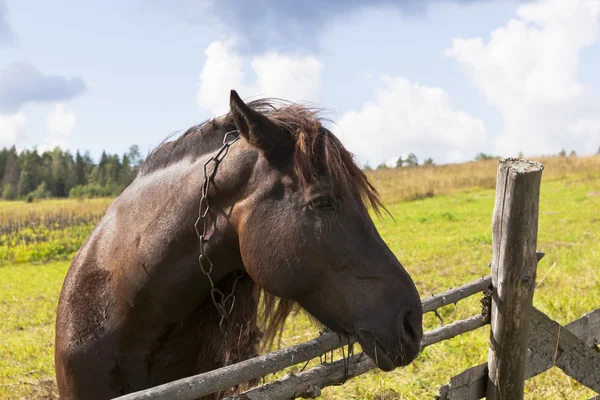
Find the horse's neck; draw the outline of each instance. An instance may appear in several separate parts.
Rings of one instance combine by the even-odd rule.
[[[132,282],[141,282],[145,292],[162,298],[153,298],[152,303],[161,305],[166,313],[183,308],[181,304],[197,302],[208,295],[211,289],[208,278],[202,273],[198,260],[200,243],[193,226],[198,217],[203,180],[203,165],[214,153],[209,153],[193,161],[186,159],[136,179],[115,202],[108,211],[105,233],[113,237],[113,241],[98,240],[112,265],[119,265],[127,269],[126,278]],[[215,266],[211,276],[216,283],[231,270],[239,257],[219,254],[225,252],[225,242],[221,248],[213,248]]]

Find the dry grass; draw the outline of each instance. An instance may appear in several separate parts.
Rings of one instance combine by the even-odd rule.
[[[85,200],[51,199],[33,203],[0,201],[0,266],[9,264],[46,262],[54,260],[65,260],[70,259],[90,233],[95,225],[103,216],[112,199],[89,199]]]
[[[450,194],[460,191],[482,189],[494,189],[496,180],[497,160],[482,161],[436,166],[422,166],[414,168],[400,168],[380,169],[366,172],[368,177],[381,194],[384,201],[387,205],[403,201],[410,201],[442,194]],[[560,179],[564,179],[576,177],[583,179],[596,177],[600,176],[600,155],[586,157],[539,157],[531,159],[546,165],[543,175],[544,182]]]
[[[93,199],[48,199],[36,201],[32,203],[28,203],[23,201],[0,201],[0,227],[19,222],[24,223],[29,223],[33,220],[46,219],[46,218],[59,220],[63,217],[87,215],[103,215],[108,207],[114,199],[110,198],[95,198]]]

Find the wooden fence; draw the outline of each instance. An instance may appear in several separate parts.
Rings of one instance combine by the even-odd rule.
[[[478,293],[484,292],[481,314],[425,332],[422,343],[425,347],[490,324],[490,333],[488,362],[470,368],[451,378],[449,383],[441,387],[437,396],[438,400],[461,399],[522,399],[525,380],[556,366],[586,387],[600,394],[600,353],[597,346],[600,341],[600,308],[568,324],[563,326],[532,306],[537,264],[544,254],[536,251],[540,184],[543,167],[540,163],[517,159],[500,160],[498,168],[496,198],[492,221],[493,229],[493,255],[491,265],[491,275],[459,287],[422,300],[423,312],[435,312],[439,308]],[[355,338],[328,332],[312,340],[219,369],[120,397],[119,400],[160,399],[192,399],[228,389],[238,384],[276,372],[293,365],[303,363],[341,347],[355,343]],[[312,398],[319,396],[324,387],[339,384],[377,367],[367,355],[359,353],[294,374],[228,398],[238,400]]]

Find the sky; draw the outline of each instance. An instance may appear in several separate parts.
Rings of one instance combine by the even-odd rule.
[[[276,97],[324,108],[329,127],[362,164],[375,166],[412,152],[421,160],[432,158],[437,164],[470,161],[480,152],[502,156],[536,156],[574,150],[580,155],[596,153],[600,146],[600,0],[469,1],[465,0],[278,0],[107,0],[100,2],[0,0],[0,145],[22,148],[88,150],[95,159],[104,151],[122,154],[134,143],[146,154],[169,136],[228,111],[229,91],[235,89],[243,98]]]

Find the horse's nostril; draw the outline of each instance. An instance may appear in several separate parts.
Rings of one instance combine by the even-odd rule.
[[[419,330],[416,324],[417,323],[415,314],[413,310],[408,310],[401,318],[400,324],[401,335],[406,339],[413,341],[420,341],[420,337]]]
[[[404,321],[404,326],[405,334],[412,339],[416,338],[415,337],[414,333],[414,328],[408,315],[410,312],[405,316]]]

